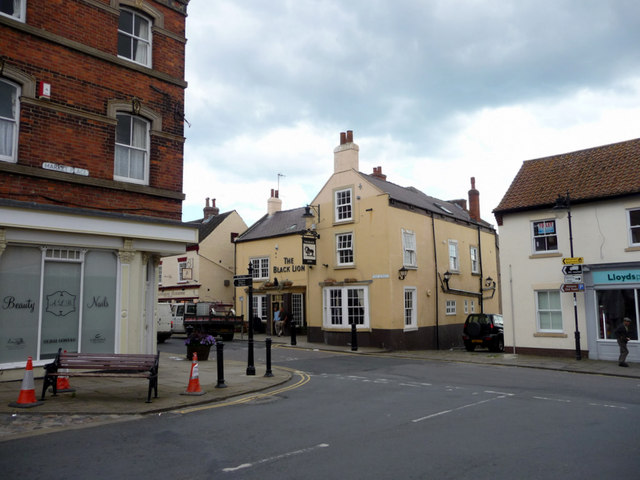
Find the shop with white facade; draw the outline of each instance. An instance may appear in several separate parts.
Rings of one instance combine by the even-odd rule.
[[[160,256],[169,252],[184,251],[186,244],[197,240],[197,230],[180,222],[113,214],[89,214],[85,211],[53,207],[13,208],[8,200],[0,208],[3,221],[0,225],[0,369],[20,367],[31,356],[35,365],[44,364],[61,349],[71,352],[102,353],[153,353],[156,349],[155,307],[157,300],[156,271]]]
[[[627,317],[631,319],[630,334],[630,341],[627,346],[629,350],[628,360],[634,362],[640,362],[640,352],[638,339],[640,312],[640,263],[630,263],[626,264],[599,265],[591,267],[586,277],[587,287],[585,302],[586,311],[590,358],[605,360],[618,360],[619,350],[614,331],[622,322],[623,318]]]

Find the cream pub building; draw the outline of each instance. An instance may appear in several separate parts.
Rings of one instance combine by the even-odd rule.
[[[379,166],[370,175],[359,172],[359,146],[353,142],[353,131],[340,134],[340,145],[334,149],[334,171],[309,206],[281,212],[278,192],[272,191],[267,214],[237,239],[236,272],[244,275],[250,262],[253,268],[254,312],[264,320],[271,320],[275,307],[283,303],[311,342],[346,345],[351,341],[351,324],[356,323],[359,345],[398,349],[434,349],[461,346],[462,325],[468,313],[478,312],[499,313],[500,306],[497,233],[490,224],[480,219],[479,194],[472,178],[468,211],[466,200],[443,201],[429,196],[412,187],[402,187],[387,180]],[[304,254],[315,252],[315,264],[305,264]],[[246,289],[239,289],[237,300],[246,298]]]

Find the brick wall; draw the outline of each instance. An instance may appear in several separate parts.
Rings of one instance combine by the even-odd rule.
[[[178,9],[168,7],[173,2],[144,0],[162,15],[164,26],[153,30],[152,70],[117,58],[117,34],[118,16],[108,0],[90,3],[79,0],[28,0],[26,25],[0,18],[0,56],[5,64],[51,85],[51,100],[21,99],[17,164],[7,165],[0,161],[0,194],[2,198],[138,214],[179,220],[181,216],[183,163],[184,47],[185,16]],[[134,98],[161,118],[161,130],[150,132],[149,186],[143,186],[114,181],[115,119],[108,116],[108,101],[119,101],[129,105]],[[42,174],[42,165],[47,162],[84,169],[90,176],[61,173],[48,177]]]

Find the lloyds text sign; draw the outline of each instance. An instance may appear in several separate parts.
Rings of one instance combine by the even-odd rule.
[[[640,270],[636,269],[632,269],[628,270],[602,271],[593,271],[593,278],[594,284],[625,284],[640,283]]]

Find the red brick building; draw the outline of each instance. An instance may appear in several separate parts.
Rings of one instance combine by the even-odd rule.
[[[197,242],[197,230],[180,222],[182,206],[184,96],[185,26],[188,0],[1,0],[0,5],[0,369],[33,357],[36,362],[50,357],[60,348],[76,351],[146,352],[155,350],[156,268],[160,257],[184,252],[186,244]]]

